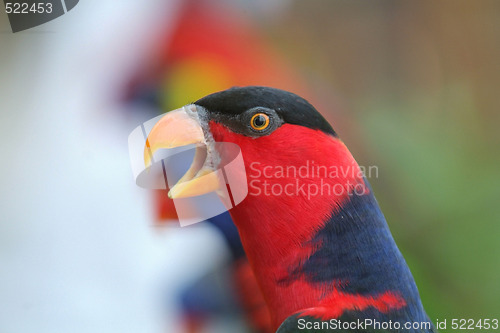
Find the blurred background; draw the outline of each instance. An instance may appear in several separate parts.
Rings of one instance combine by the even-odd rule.
[[[0,332],[251,332],[251,326],[238,308],[237,291],[229,268],[234,260],[224,234],[209,222],[179,229],[160,195],[136,187],[129,164],[127,136],[136,126],[160,113],[189,103],[207,94],[236,85],[260,84],[291,90],[307,98],[326,116],[362,166],[378,166],[378,177],[369,178],[398,245],[409,263],[430,319],[475,318],[500,318],[500,211],[497,204],[500,197],[500,97],[500,1],[365,1],[357,0],[203,1],[150,0],[134,1],[86,0],[57,20],[24,32],[12,34],[5,14],[0,14],[0,118],[2,162],[0,166]],[[222,296],[194,326],[185,321],[185,292],[206,279]]]

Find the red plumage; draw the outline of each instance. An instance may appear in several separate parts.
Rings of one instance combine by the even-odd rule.
[[[356,185],[363,184],[362,174],[358,165],[342,141],[321,131],[295,125],[285,124],[276,130],[272,135],[255,138],[248,137],[232,132],[219,123],[211,122],[210,127],[216,141],[235,143],[242,149],[249,185],[253,179],[268,181],[283,188],[288,184],[295,184],[296,178],[290,177],[262,179],[265,167],[293,166],[297,169],[313,161],[318,166],[341,166],[338,177],[306,177],[298,179],[309,185],[322,186],[321,182],[331,188],[341,187],[340,195],[333,195],[325,191],[323,195],[316,195],[313,201],[302,195],[287,195],[277,196],[253,195],[250,186],[249,194],[243,202],[230,211],[232,217],[239,229],[243,244],[270,309],[274,328],[278,327],[284,319],[298,311],[318,305],[318,299],[328,295],[323,301],[324,305],[333,306],[323,310],[335,317],[345,306],[374,304],[380,307],[400,304],[400,300],[395,296],[387,295],[377,300],[371,300],[363,297],[343,296],[334,289],[328,290],[317,288],[302,280],[296,280],[289,284],[277,285],[273,281],[280,281],[288,275],[291,267],[295,267],[308,257],[320,244],[311,243],[314,234],[331,215],[342,205]],[[251,163],[260,160],[259,164]],[[356,302],[350,304],[347,300]],[[317,314],[323,316],[325,312]],[[310,244],[305,247],[301,244]],[[253,227],[258,224],[258,228]]]

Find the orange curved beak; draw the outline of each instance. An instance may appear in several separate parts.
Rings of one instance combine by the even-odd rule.
[[[197,146],[194,159],[189,169],[184,175],[170,190],[168,196],[173,199],[196,196],[215,191],[219,188],[220,181],[217,174],[210,163],[205,163],[211,150],[206,148],[207,143],[195,105],[189,105],[182,108],[169,112],[156,123],[147,137],[144,152],[144,161],[147,168],[152,164],[154,153],[160,149],[170,149],[193,144]]]

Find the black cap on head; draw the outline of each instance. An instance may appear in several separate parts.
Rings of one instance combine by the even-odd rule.
[[[195,104],[203,107],[211,113],[216,113],[225,118],[232,118],[240,116],[249,110],[259,107],[274,110],[281,119],[283,123],[286,123],[308,127],[308,128],[320,130],[330,135],[337,136],[331,125],[324,118],[311,104],[301,97],[292,93],[282,90],[274,88],[258,86],[249,86],[247,87],[236,87],[209,95],[200,99],[193,104]]]

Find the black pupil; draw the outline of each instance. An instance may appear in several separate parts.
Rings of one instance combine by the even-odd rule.
[[[259,127],[259,128],[265,125],[266,121],[266,119],[263,115],[259,115],[254,118],[254,123],[255,127]]]

